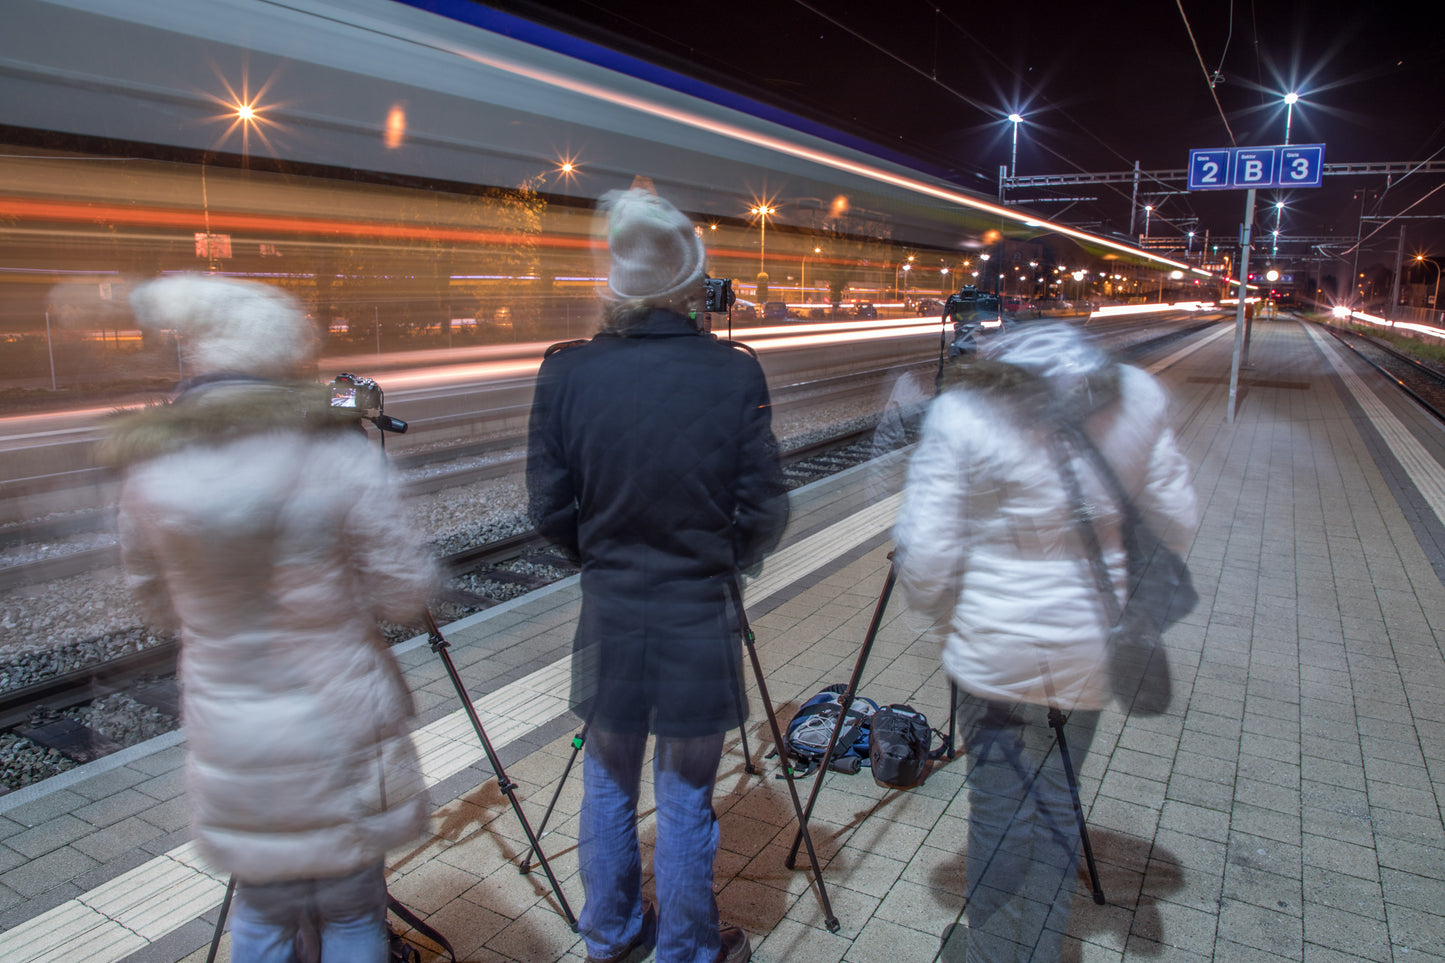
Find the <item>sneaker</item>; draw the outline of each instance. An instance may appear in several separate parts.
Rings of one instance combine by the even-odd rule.
[[[603,957],[586,956],[587,963],[639,963],[649,955],[656,945],[657,931],[656,907],[650,902],[645,902],[641,929],[636,937],[620,952],[611,956]]]
[[[725,927],[720,930],[721,944],[715,963],[748,963],[751,958],[751,947],[746,933],[738,927]]]

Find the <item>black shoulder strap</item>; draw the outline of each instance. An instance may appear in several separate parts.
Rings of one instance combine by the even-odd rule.
[[[548,358],[557,353],[568,348],[588,343],[588,339],[577,339],[575,340],[565,341],[552,344],[544,351],[544,358]]]
[[[452,962],[456,963],[456,955],[450,944],[445,937],[398,901],[395,897],[388,893],[387,898],[388,909],[416,931],[441,948]]]
[[[722,338],[717,338],[718,343],[723,345],[741,350],[749,354],[755,359],[757,358],[757,352],[749,344],[734,340]]]

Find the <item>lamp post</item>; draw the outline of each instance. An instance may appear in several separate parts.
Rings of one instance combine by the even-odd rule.
[[[1287,117],[1285,130],[1284,145],[1288,145],[1290,141],[1290,135],[1292,120],[1292,115],[1294,104],[1298,101],[1299,97],[1296,92],[1291,91],[1285,94],[1284,101],[1287,106]]]
[[[940,268],[940,295],[945,297],[948,293],[947,281],[949,273],[949,268],[945,265]]]
[[[1145,211],[1146,215],[1144,228],[1144,232],[1142,236],[1146,240],[1149,236],[1149,228],[1151,215],[1154,208],[1152,205],[1145,205]]]
[[[802,301],[806,303],[808,299],[806,292],[806,263],[809,256],[805,254],[802,259],[802,263],[800,275],[800,297]],[[811,250],[814,255],[819,254],[821,250],[817,245]]]
[[[1012,144],[1010,169],[1010,177],[1016,176],[1017,138],[1019,125],[1023,119],[1021,115],[1015,112],[1009,114],[1007,118],[1012,124]]]
[[[1437,276],[1434,292],[1431,301],[1431,306],[1432,310],[1438,310],[1438,298],[1441,275],[1441,266],[1433,260],[1426,260],[1423,255],[1416,255],[1414,260],[1421,263],[1428,264],[1436,268]]]
[[[751,209],[751,213],[758,217],[760,229],[760,266],[758,276],[758,285],[760,290],[756,296],[759,301],[763,300],[767,292],[767,286],[768,276],[765,269],[765,249],[766,221],[768,216],[776,212],[776,208],[764,204],[760,204]]]

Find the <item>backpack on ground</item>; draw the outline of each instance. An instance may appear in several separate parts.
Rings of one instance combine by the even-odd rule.
[[[881,787],[905,790],[918,785],[925,774],[929,760],[940,757],[945,748],[942,744],[936,750],[931,748],[933,732],[925,716],[908,705],[894,704],[879,709],[872,715],[869,753],[873,778]]]
[[[789,753],[802,763],[794,772],[794,776],[807,776],[822,762],[842,709],[841,697],[847,690],[846,684],[837,684],[823,690],[802,705],[787,725],[786,740]],[[873,700],[854,695],[835,744],[830,768],[844,773],[855,773],[868,762],[870,747],[870,720],[879,707]]]

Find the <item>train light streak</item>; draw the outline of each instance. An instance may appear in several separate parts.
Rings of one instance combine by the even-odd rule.
[[[957,190],[781,137],[749,129],[719,116],[710,116],[641,96],[620,92],[586,80],[564,76],[554,71],[436,40],[435,49],[554,88],[626,108],[697,130],[703,134],[720,136],[904,190],[991,215],[1022,226],[1028,218],[1010,208],[974,197]],[[1189,265],[1050,221],[1039,221],[1041,227],[1064,236],[1171,267],[1189,269]]]

